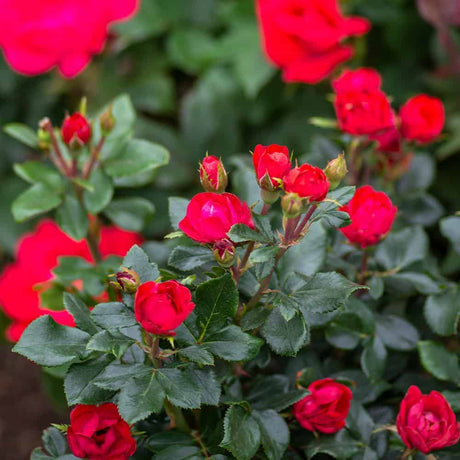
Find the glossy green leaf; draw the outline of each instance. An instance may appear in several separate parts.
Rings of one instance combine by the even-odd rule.
[[[200,246],[177,246],[172,251],[168,261],[168,264],[177,269],[183,271],[190,271],[198,268],[206,264],[215,263],[215,260],[212,251],[208,248]]]
[[[425,303],[424,310],[425,319],[433,331],[438,334],[445,336],[454,335],[456,332],[460,317],[460,289],[456,289],[439,295],[435,295],[428,297]]]
[[[95,324],[90,316],[90,312],[88,306],[77,297],[69,293],[65,292],[63,298],[64,305],[66,309],[73,317],[78,328],[92,335],[98,332],[99,328]]]
[[[10,123],[4,126],[4,132],[13,138],[33,149],[38,149],[39,145],[37,133],[35,132],[27,126],[19,123]]]
[[[86,237],[89,226],[89,221],[87,213],[80,203],[76,198],[66,195],[64,202],[58,209],[56,216],[57,223],[65,233],[75,240],[79,241]]]
[[[420,341],[418,344],[418,349],[421,362],[426,370],[440,380],[448,380],[460,384],[460,371],[458,357],[455,353],[447,350],[442,344],[431,341]]]
[[[201,399],[201,393],[200,389],[193,378],[185,371],[173,368],[163,368],[157,372],[157,379],[164,391],[169,401],[175,406],[188,409],[195,409],[200,407]]]
[[[124,259],[122,265],[127,268],[131,268],[139,275],[141,283],[144,283],[150,281],[154,281],[158,279],[160,275],[158,268],[154,263],[150,262],[148,255],[138,246],[134,245],[127,254]]]
[[[49,187],[41,183],[38,183],[33,185],[14,200],[11,210],[14,218],[17,222],[22,222],[26,220],[42,214],[54,209],[59,206],[62,201],[62,197]]]
[[[286,450],[289,443],[290,435],[288,427],[283,418],[276,412],[272,410],[267,410],[265,411],[254,411],[252,416],[258,423],[261,435],[261,441],[266,455],[269,460],[277,460],[281,458]]]
[[[409,351],[416,348],[419,337],[417,329],[404,319],[393,315],[377,315],[376,320],[377,334],[382,340],[385,346],[392,349],[403,351]]]
[[[111,179],[105,174],[101,168],[97,168],[92,173],[89,179],[89,183],[93,186],[93,191],[84,190],[83,197],[85,206],[89,213],[96,215],[106,208],[111,201],[114,193],[114,187]]]
[[[378,381],[382,377],[385,367],[387,355],[386,349],[379,335],[368,338],[364,343],[364,348],[361,357],[361,366],[364,372],[372,382]]]
[[[90,314],[91,319],[100,327],[110,330],[133,326],[137,324],[137,322],[132,311],[121,302],[109,302],[96,305]]]
[[[140,232],[151,220],[155,211],[154,205],[148,199],[137,197],[132,198],[122,198],[113,200],[104,210],[104,214],[115,224],[127,230],[131,231]]]
[[[55,170],[41,162],[37,161],[28,161],[24,163],[15,163],[13,166],[15,173],[24,180],[32,184],[41,183],[57,192],[61,192],[63,188],[63,180],[60,174]]]

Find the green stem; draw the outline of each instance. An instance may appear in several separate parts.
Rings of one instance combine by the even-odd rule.
[[[40,123],[40,127],[49,134],[53,149],[55,159],[52,154],[52,159],[58,169],[64,176],[69,177],[71,172],[67,163],[62,153],[57,140],[51,121],[47,117]]]
[[[86,166],[83,175],[83,179],[88,179],[91,174],[91,173],[99,158],[99,156],[105,141],[105,137],[101,137],[101,138],[99,142],[96,147],[92,149],[90,158],[89,162]]]
[[[171,428],[176,428],[180,431],[189,433],[191,431],[189,426],[180,408],[173,406],[169,401],[165,399],[164,404],[165,410],[170,419]]]

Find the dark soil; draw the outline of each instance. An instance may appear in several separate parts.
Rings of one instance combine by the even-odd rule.
[[[66,413],[57,409],[45,393],[42,382],[42,374],[40,368],[19,355],[12,353],[9,346],[0,345],[0,459],[5,460],[28,460],[33,449],[41,445],[41,435],[43,430],[48,427],[50,423],[68,423],[68,417]]]

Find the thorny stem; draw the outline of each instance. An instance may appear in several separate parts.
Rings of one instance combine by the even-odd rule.
[[[366,249],[363,249],[361,258],[360,271],[358,275],[357,280],[359,284],[365,284],[367,278],[368,268],[368,264],[369,254]]]
[[[99,142],[96,147],[92,149],[90,158],[89,162],[86,167],[83,174],[83,179],[88,179],[93,169],[99,158],[99,156],[105,141],[105,137],[101,137],[100,141]]]
[[[316,204],[312,204],[304,217],[301,222],[294,234],[294,240],[297,240],[304,230],[305,228],[308,224],[311,217],[315,211],[317,207],[317,205]]]
[[[71,171],[69,171],[69,166],[64,157],[59,146],[53,127],[51,122],[47,117],[40,123],[40,127],[48,133],[50,137],[52,144],[54,155],[53,161],[58,169],[59,169],[64,176],[69,177]]]
[[[201,449],[201,451],[203,455],[206,459],[209,459],[210,457],[205,444],[204,443],[198,431],[194,431],[191,433],[193,437],[198,443]]]

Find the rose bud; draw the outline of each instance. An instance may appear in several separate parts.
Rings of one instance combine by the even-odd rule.
[[[299,167],[294,168],[283,178],[284,188],[287,193],[294,193],[303,198],[308,198],[308,202],[318,202],[324,200],[329,190],[329,182],[324,172],[320,168],[312,166],[308,164],[304,164]]]
[[[347,166],[344,154],[340,154],[337,158],[329,162],[324,170],[326,176],[330,182],[330,189],[338,188],[337,187],[347,174],[348,172]]]
[[[177,328],[188,316],[193,310],[195,306],[191,299],[191,293],[189,289],[175,280],[171,280],[164,282],[158,283],[151,281],[141,284],[138,289],[135,296],[134,309],[136,319],[147,332],[157,335],[166,336],[175,336],[173,330]]]
[[[282,188],[282,179],[289,171],[291,167],[291,164],[288,147],[273,144],[268,146],[258,145],[255,147],[253,155],[253,162],[256,175],[259,186],[264,190],[272,192],[273,191]]]
[[[213,192],[220,193],[224,192],[227,186],[228,180],[226,171],[221,160],[214,156],[206,156],[200,164],[200,179],[203,189],[208,192]]]
[[[377,192],[370,186],[366,185],[356,190],[355,194],[348,204],[338,209],[348,213],[351,220],[351,224],[339,229],[350,242],[358,244],[362,248],[376,244],[386,237],[391,228],[397,213],[397,207],[393,205],[389,197],[383,192]]]
[[[199,193],[193,197],[187,207],[186,215],[183,220],[179,222],[179,227],[187,236],[196,241],[202,243],[214,243],[223,239],[229,239],[227,234],[233,225],[238,224],[243,224],[253,229],[255,228],[249,207],[235,195],[228,193],[219,194],[215,193]]]
[[[63,141],[70,147],[74,149],[80,148],[88,143],[91,137],[92,132],[90,123],[88,121],[84,116],[77,112],[72,115],[65,118],[61,129],[61,133]]]
[[[382,78],[376,70],[371,68],[361,68],[354,70],[344,70],[339,77],[332,81],[333,88],[336,93],[346,91],[377,91],[381,89]]]
[[[136,452],[136,442],[131,434],[129,425],[121,418],[118,412],[117,406],[111,403],[106,403],[99,406],[89,405],[78,405],[71,411],[70,418],[71,423],[67,432],[68,443],[72,452],[76,457],[97,460],[95,459],[118,460],[127,460]]]
[[[100,126],[103,134],[106,135],[110,134],[113,130],[116,124],[116,120],[113,114],[113,106],[111,103],[108,108],[100,115],[99,120]]]
[[[219,265],[225,268],[228,268],[232,266],[235,258],[235,248],[232,242],[226,239],[218,241],[214,244],[213,249],[213,253],[215,258]]]
[[[346,386],[337,382],[330,378],[325,378],[312,383],[307,387],[311,393],[293,405],[293,414],[304,429],[311,431],[318,431],[327,434],[335,433],[344,427],[346,418],[350,408],[350,402],[353,396],[351,390]]]
[[[440,99],[421,94],[410,99],[400,108],[401,128],[402,136],[407,140],[415,141],[421,144],[426,144],[436,139],[440,134],[444,126],[445,116],[443,103]]]
[[[284,218],[290,219],[294,218],[298,216],[307,210],[308,206],[308,199],[304,199],[300,197],[295,193],[286,193],[282,198],[281,203],[281,207],[283,211]]]
[[[460,422],[457,422],[454,412],[442,394],[436,391],[432,391],[427,395],[423,395],[417,386],[411,386],[401,402],[400,409],[396,421],[397,430],[405,445],[410,449],[417,449],[425,454],[437,450],[454,445],[460,440]]]
[[[123,291],[130,294],[134,294],[139,286],[140,282],[139,276],[134,270],[122,267],[121,271],[120,271],[115,274],[116,282],[111,283],[115,286]]]

